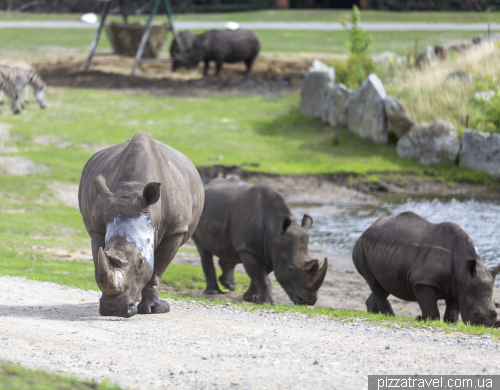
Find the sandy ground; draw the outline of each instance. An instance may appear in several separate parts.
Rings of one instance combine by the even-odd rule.
[[[136,74],[132,77],[131,72],[134,59],[110,55],[95,57],[91,67],[88,72],[83,71],[86,60],[85,56],[60,58],[34,59],[30,61],[35,67],[49,86],[146,90],[157,94],[180,95],[201,95],[209,93],[273,93],[298,89],[305,74],[314,59],[331,60],[343,56],[336,55],[305,53],[284,54],[280,53],[261,53],[256,60],[250,75],[244,75],[245,67],[243,63],[224,64],[220,77],[214,76],[215,70],[213,63],[210,69],[208,77],[203,77],[201,63],[197,69],[191,70],[171,71],[172,64],[167,62],[141,64]]]
[[[367,374],[494,374],[500,372],[500,345],[489,336],[448,335],[427,329],[420,330],[396,327],[382,328],[359,321],[352,323],[329,321],[319,315],[313,320],[302,314],[295,315],[260,311],[246,312],[233,305],[209,307],[202,303],[171,301],[171,313],[159,315],[138,315],[128,319],[101,317],[97,314],[99,293],[66,288],[55,284],[15,278],[0,277],[0,359],[18,362],[24,365],[99,380],[106,378],[128,389],[361,389],[367,388]]]

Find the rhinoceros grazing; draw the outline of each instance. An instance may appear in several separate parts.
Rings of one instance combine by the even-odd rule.
[[[194,231],[202,212],[204,199],[203,185],[196,169],[187,157],[170,147],[151,138],[147,133],[139,132],[131,140],[96,153],[87,163],[82,173],[79,190],[79,205],[85,226],[91,238],[96,280],[102,292],[99,314],[127,317],[137,314],[162,313],[169,311],[168,303],[159,299],[158,286],[162,275],[181,245],[187,241]],[[135,302],[142,299],[137,308]]]
[[[242,263],[251,279],[251,284],[244,296],[244,300],[260,303],[273,303],[271,292],[271,284],[268,275],[273,270],[277,279],[294,303],[312,305],[316,302],[318,291],[325,277],[328,264],[326,258],[321,269],[317,260],[310,260],[308,253],[308,230],[312,224],[312,218],[305,215],[300,226],[295,220],[288,205],[279,193],[267,185],[252,186],[234,179],[216,179],[205,187],[205,204],[201,218],[193,237],[199,252],[207,283],[206,294],[220,294],[213,262],[213,255],[219,256],[223,273],[220,280],[225,287],[234,288],[233,270],[237,263]]]
[[[500,269],[500,265],[488,272],[471,238],[456,224],[449,222],[433,224],[411,212],[406,212],[394,217],[384,217],[379,219],[368,228],[357,241],[353,250],[353,261],[358,271],[366,280],[373,292],[365,303],[369,312],[395,315],[386,297],[391,294],[401,299],[418,302],[422,311],[421,319],[441,319],[436,300],[443,299],[447,302],[443,321],[456,322],[460,313],[464,322],[499,327],[500,323],[494,304],[492,295],[494,280]]]

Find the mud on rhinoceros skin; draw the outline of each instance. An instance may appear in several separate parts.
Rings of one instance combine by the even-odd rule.
[[[128,317],[138,314],[163,313],[170,311],[168,304],[158,298],[158,285],[162,275],[181,245],[187,241],[194,231],[202,212],[204,196],[202,182],[196,169],[190,161],[179,152],[153,139],[147,133],[137,133],[132,140],[98,152],[88,161],[82,173],[79,191],[79,204],[85,226],[91,238],[96,280],[102,292],[99,311],[101,315]]]
[[[461,314],[463,322],[498,327],[500,323],[492,296],[495,278],[500,270],[500,265],[490,270],[486,268],[473,241],[464,230],[454,223],[448,222],[433,224],[410,211],[394,217],[381,217],[369,227],[356,242],[353,251],[353,260],[357,270],[366,280],[372,291],[366,302],[368,312],[395,315],[386,297],[391,294],[401,299],[418,302],[422,312],[418,319],[440,320],[440,315],[436,301],[444,298],[447,303],[443,321],[456,322]]]
[[[327,271],[328,263],[326,258],[320,269],[318,260],[310,260],[308,253],[308,244],[309,236],[307,231],[313,224],[312,218],[306,215],[302,218],[302,226],[297,223],[284,199],[275,189],[263,184],[252,186],[234,179],[216,179],[205,187],[205,204],[202,216],[193,237],[199,252],[207,283],[206,294],[222,294],[217,282],[213,260],[213,255],[218,256],[223,273],[219,280],[227,288],[234,290],[234,266],[242,262],[251,280],[251,285],[243,296],[245,300],[258,303],[274,303],[271,293],[271,284],[268,275],[273,270],[278,281],[294,303],[312,305],[316,303],[318,290],[323,282]]]

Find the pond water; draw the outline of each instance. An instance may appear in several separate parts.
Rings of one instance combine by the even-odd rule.
[[[487,267],[500,264],[500,194],[495,192],[465,193],[449,195],[387,195],[379,198],[377,204],[363,205],[305,206],[296,205],[293,209],[296,216],[300,222],[303,212],[307,213],[313,217],[314,223],[310,233],[310,243],[316,242],[328,245],[335,252],[350,255],[355,242],[359,237],[374,221],[383,216],[395,216],[405,211],[412,211],[434,223],[449,221],[457,223],[472,237]]]

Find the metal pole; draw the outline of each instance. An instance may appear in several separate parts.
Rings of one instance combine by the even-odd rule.
[[[141,41],[136,54],[134,65],[132,70],[132,74],[135,74],[140,62],[144,48],[149,36],[149,34],[154,16],[156,15],[160,0],[155,0],[147,23],[146,28],[141,39]]]
[[[181,14],[185,9],[190,2],[192,0],[185,0],[183,4],[179,8],[176,13],[177,14]]]
[[[87,62],[85,66],[84,71],[87,71],[90,66],[93,57],[98,44],[102,29],[105,23],[105,20],[110,8],[111,1],[108,1],[104,6],[101,16],[101,21],[97,31],[92,42],[89,56]]]
[[[123,0],[118,0],[120,10],[122,14],[123,18],[125,24],[128,24],[128,16],[124,5]]]
[[[176,40],[180,52],[184,52],[184,47],[181,40],[180,40],[179,36],[175,27],[174,21],[171,8],[169,2],[169,0],[163,0],[163,4],[164,4],[171,27],[172,31],[174,35],[174,39]]]

